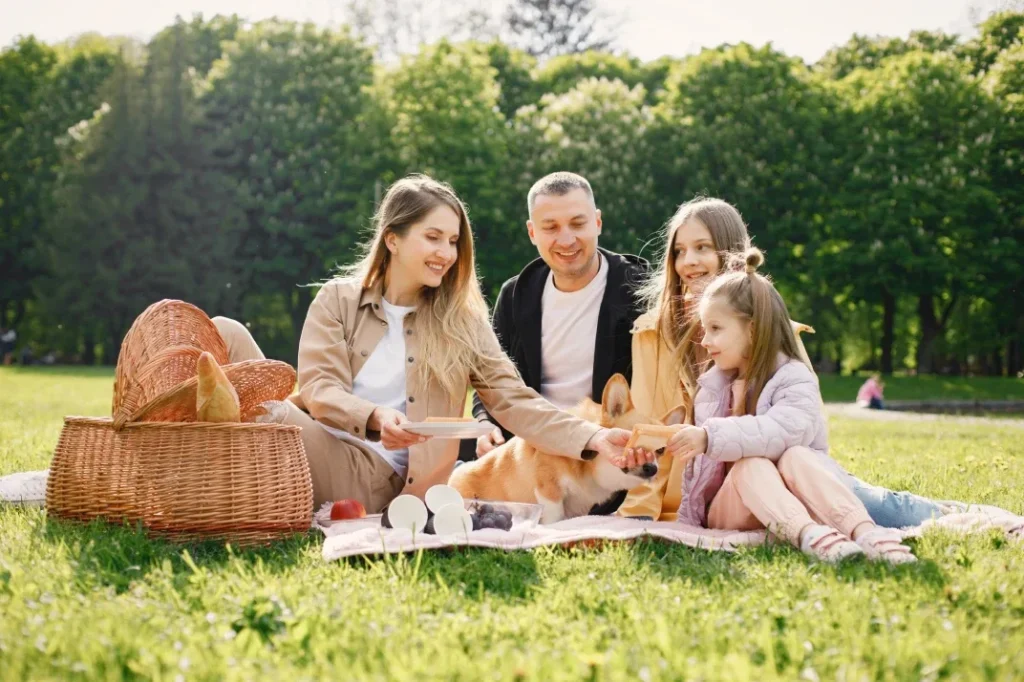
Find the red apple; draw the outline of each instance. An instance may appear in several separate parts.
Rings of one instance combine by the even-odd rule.
[[[363,505],[359,501],[352,499],[344,499],[334,502],[331,508],[330,516],[331,520],[341,520],[362,518],[366,517],[366,511]]]

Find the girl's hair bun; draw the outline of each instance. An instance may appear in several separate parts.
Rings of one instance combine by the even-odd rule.
[[[744,254],[745,270],[746,274],[754,274],[757,270],[764,262],[764,257],[762,252],[757,247],[749,247]]]

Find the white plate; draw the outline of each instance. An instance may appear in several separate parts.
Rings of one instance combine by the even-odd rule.
[[[485,424],[478,422],[417,422],[401,424],[401,428],[415,434],[444,439],[475,439],[490,433],[494,427],[489,424]]]

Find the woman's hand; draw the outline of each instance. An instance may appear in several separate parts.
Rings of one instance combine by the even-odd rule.
[[[406,416],[397,410],[385,407],[377,407],[371,414],[367,424],[367,429],[371,431],[379,431],[381,435],[381,444],[388,450],[401,450],[427,441],[429,437],[414,434],[401,428],[401,424],[408,423]]]
[[[594,435],[588,442],[584,449],[593,451],[608,458],[611,463],[618,467],[634,468],[648,462],[653,462],[655,458],[654,453],[643,449],[624,449],[631,436],[631,431],[618,428],[603,428]]]
[[[664,451],[677,459],[684,462],[706,453],[708,442],[708,435],[704,428],[683,424],[669,440]]]
[[[495,426],[492,432],[477,439],[476,454],[478,458],[483,456],[505,442],[502,432],[500,427]]]

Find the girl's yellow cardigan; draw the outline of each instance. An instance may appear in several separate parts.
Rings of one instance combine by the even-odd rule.
[[[637,319],[632,330],[632,373],[631,398],[638,412],[653,419],[660,419],[677,406],[684,405],[689,406],[689,400],[684,391],[674,359],[674,353],[664,338],[656,330],[657,316],[649,311]],[[680,465],[672,456],[664,455],[658,459],[659,471],[652,480],[630,491],[617,513],[622,516],[648,516],[661,521],[675,521],[681,500],[682,475],[686,465]],[[802,360],[811,366],[799,334],[805,331],[813,333],[813,329],[801,323],[792,322]]]

